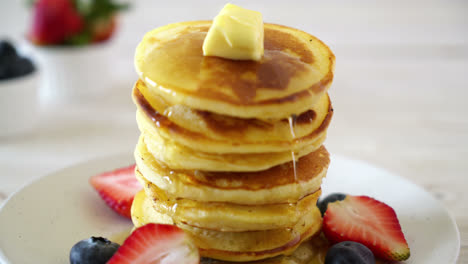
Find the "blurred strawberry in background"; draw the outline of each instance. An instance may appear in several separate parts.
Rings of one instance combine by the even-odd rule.
[[[83,20],[70,0],[38,0],[34,5],[33,22],[29,37],[32,42],[39,45],[58,44],[63,42],[67,39],[83,30],[84,26]]]
[[[116,16],[118,12],[126,8],[127,4],[120,4],[110,0],[37,0],[32,2],[32,22],[28,36],[29,40],[36,45],[83,45],[105,41],[111,38],[116,28],[117,22]]]

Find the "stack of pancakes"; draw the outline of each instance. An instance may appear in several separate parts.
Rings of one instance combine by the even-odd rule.
[[[232,261],[251,261],[292,253],[301,243],[321,231],[321,216],[316,206],[322,179],[326,174],[330,156],[322,145],[333,112],[327,92],[333,78],[334,56],[326,45],[316,38],[299,30],[272,24],[265,24],[264,40],[265,54],[261,61],[237,61],[214,57],[204,57],[202,50],[203,41],[210,26],[210,20],[172,24],[156,29],[146,34],[136,51],[135,65],[140,78],[133,89],[133,98],[137,108],[137,121],[141,134],[135,153],[137,166],[136,174],[145,189],[136,196],[132,209],[132,220],[137,227],[150,222],[174,224],[186,231],[199,249],[202,256],[216,259]]]

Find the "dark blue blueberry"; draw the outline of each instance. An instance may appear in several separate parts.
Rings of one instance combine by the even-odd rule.
[[[375,258],[371,250],[362,244],[360,243],[349,241],[345,241],[340,243],[336,244],[329,249],[325,258],[325,264],[375,264]]]
[[[83,240],[79,242],[73,246],[70,252],[70,264],[105,264],[114,254],[120,246],[119,244],[110,241],[104,238],[100,237],[91,237],[91,238]]]
[[[317,207],[318,207],[323,217],[324,214],[327,209],[329,203],[332,203],[336,201],[340,201],[345,199],[346,198],[346,194],[340,193],[332,193],[324,198],[320,198],[317,203]]]
[[[23,76],[29,74],[33,72],[35,68],[30,59],[21,57],[19,57],[12,63],[8,69],[8,77],[11,78]]]
[[[17,53],[15,48],[14,47],[10,42],[3,40],[4,41],[0,41],[0,59],[1,61],[14,59],[15,58],[17,57]]]
[[[3,65],[0,61],[0,80],[6,79],[10,78],[8,76],[8,69],[7,65]]]
[[[30,59],[18,56],[18,55],[13,45],[7,41],[0,41],[0,80],[13,78],[23,76],[32,73],[35,69],[33,64]]]
[[[0,44],[0,80],[8,78],[8,71],[10,66],[16,59],[17,58],[17,54],[15,49],[9,42],[5,41],[1,41]]]

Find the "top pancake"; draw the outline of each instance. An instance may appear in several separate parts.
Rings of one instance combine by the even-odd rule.
[[[202,45],[212,21],[195,21],[172,24],[158,28],[147,33],[137,48],[135,58],[135,66],[140,77],[155,95],[159,95],[172,105],[182,104],[192,108],[243,118],[272,119],[285,118],[305,112],[325,94],[333,78],[334,56],[327,46],[315,37],[296,29],[272,24],[265,24],[265,53],[261,61],[239,61],[213,57],[203,56]]]

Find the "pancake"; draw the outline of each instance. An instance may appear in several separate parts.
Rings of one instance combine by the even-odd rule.
[[[281,152],[301,149],[309,145],[320,146],[324,141],[327,128],[332,116],[332,109],[327,93],[322,97],[317,105],[298,116],[290,123],[287,119],[266,121],[257,119],[243,119],[196,110],[183,105],[168,106],[163,103],[158,102],[159,97],[146,99],[141,90],[148,92],[143,82],[139,81],[135,86],[133,93],[134,101],[138,108],[137,115],[137,120],[140,130],[144,133],[154,134],[158,132],[161,137],[170,138],[179,144],[194,150],[215,153],[252,153]]]
[[[182,104],[194,109],[204,110],[220,114],[244,118],[271,119],[281,119],[306,112],[310,107],[318,102],[327,91],[333,79],[335,57],[326,45],[313,36],[299,30],[279,25],[264,23],[264,55],[261,61],[235,61],[217,57],[203,56],[202,45],[212,21],[192,21],[172,24],[158,28],[147,33],[136,49],[135,66],[140,79],[150,88],[149,92],[154,96],[159,96],[171,105]]]
[[[140,137],[144,139],[139,143],[145,144],[148,150],[155,158],[169,167],[176,170],[184,169],[189,170],[216,171],[247,172],[266,170],[277,165],[289,162],[294,158],[297,159],[310,153],[319,148],[326,135],[323,135],[324,138],[316,145],[306,145],[292,153],[292,151],[261,153],[251,153],[245,154],[237,153],[219,154],[199,151],[191,149],[177,143],[172,138],[164,138],[157,133],[153,134],[147,133],[142,133]]]
[[[296,163],[296,176],[294,173],[293,162],[286,163],[263,171],[249,173],[243,172],[215,172],[184,170],[175,170],[168,167],[156,159],[148,150],[141,138],[135,151],[135,159],[139,170],[145,179],[164,191],[169,198],[181,198],[209,202],[230,202],[234,201],[238,204],[255,205],[261,204],[294,203],[303,197],[319,189],[323,178],[326,174],[330,160],[327,150],[322,146],[317,150],[299,159]]]
[[[296,203],[287,203],[264,205],[246,205],[236,204],[234,200],[230,203],[214,202],[203,202],[181,198],[168,198],[163,191],[143,178],[137,169],[136,176],[144,187],[146,193],[152,202],[155,210],[160,213],[170,216],[175,223],[184,223],[188,225],[201,228],[226,232],[235,232],[264,230],[293,227],[296,222],[305,214],[314,208],[321,193],[320,189],[302,198]]]
[[[136,194],[133,201],[131,209],[131,218],[135,228],[145,225],[149,223],[174,224],[171,217],[159,213],[154,210],[152,200],[148,199],[144,190],[142,190]]]
[[[322,219],[316,203],[321,191],[320,185],[326,174],[330,160],[327,150],[322,146],[333,112],[328,93],[334,75],[335,57],[328,47],[315,37],[299,30],[278,25],[264,23],[264,55],[259,61],[233,60],[203,55],[202,45],[212,21],[195,21],[171,24],[148,32],[138,46],[135,55],[135,66],[140,79],[135,84],[132,95],[137,108],[136,118],[141,135],[135,150],[136,176],[145,188],[135,196],[131,211],[132,220],[136,228],[150,222],[176,225],[186,233],[197,247],[205,264],[209,258],[227,262],[263,261],[257,263],[292,263],[300,258],[312,260],[319,253],[313,253],[314,244],[306,241],[320,233]]]
[[[324,264],[325,257],[329,246],[328,243],[324,237],[320,235],[314,235],[310,240],[303,243],[290,255],[283,255],[272,258],[265,259],[252,262],[243,262],[246,264]],[[212,259],[206,258],[202,258],[199,264],[233,264],[238,262],[232,262]]]
[[[307,213],[291,228],[284,228],[269,230],[241,232],[223,232],[198,228],[181,223],[175,223],[188,234],[194,243],[199,249],[201,256],[237,262],[244,261],[250,261],[292,253],[300,244],[319,232],[321,227],[321,218],[320,211],[316,207]],[[143,205],[147,203],[148,198],[142,190],[135,198],[132,207],[132,219],[136,227],[152,222],[157,223],[171,224],[165,215],[157,212],[151,208],[144,208]]]
[[[190,108],[184,105],[169,105],[159,97],[152,97],[145,84],[140,80],[135,85],[133,93],[133,98],[135,103],[140,111],[145,113],[148,119],[151,119],[157,128],[168,130],[176,134],[181,130],[188,131],[204,135],[213,140],[221,140],[233,142],[234,143],[229,145],[243,144],[247,144],[277,141],[285,142],[290,150],[293,139],[299,139],[307,136],[319,128],[322,130],[327,128],[323,124],[332,112],[331,105],[328,94],[324,94],[317,104],[295,118],[293,134],[291,132],[291,125],[288,119],[273,120],[249,119],[244,119],[202,111]]]

